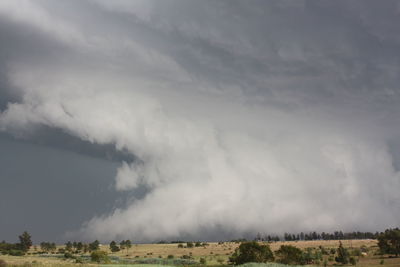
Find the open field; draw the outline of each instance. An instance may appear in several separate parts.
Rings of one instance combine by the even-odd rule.
[[[227,264],[229,257],[239,245],[239,243],[229,242],[225,242],[221,244],[215,243],[208,243],[208,245],[203,247],[183,248],[178,248],[178,244],[134,244],[130,249],[121,251],[116,253],[111,253],[108,245],[102,245],[101,250],[106,251],[110,256],[114,256],[124,260],[165,260],[169,255],[173,255],[174,259],[179,259],[184,255],[188,256],[194,261],[199,262],[200,258],[206,259],[208,265],[216,265]],[[378,249],[376,240],[345,240],[341,242],[351,253],[363,247],[367,253],[363,256],[356,256],[358,261],[356,265],[362,267],[395,266],[400,266],[400,258],[388,258],[386,255],[384,258],[376,253]],[[20,256],[0,256],[0,259],[4,260],[11,265],[22,265],[29,262],[35,266],[99,266],[95,264],[88,264],[82,265],[76,264],[71,260],[64,260],[61,255],[49,255],[47,257],[32,254],[36,251],[32,248],[29,253],[32,255]],[[308,248],[314,251],[318,250],[322,247],[326,250],[336,249],[339,245],[339,241],[302,241],[276,242],[270,243],[271,250],[275,251],[282,245],[292,245],[304,250]],[[323,259],[327,261],[329,267],[335,265],[334,255],[324,255]],[[135,264],[136,267],[153,267],[158,264]],[[107,265],[110,267],[118,265]],[[383,259],[383,264],[380,263]],[[321,261],[320,266],[323,265]]]

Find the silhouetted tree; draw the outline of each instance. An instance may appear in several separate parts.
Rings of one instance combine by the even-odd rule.
[[[32,245],[31,237],[29,233],[26,231],[24,231],[19,237],[19,244],[18,244],[21,250],[26,253]]]

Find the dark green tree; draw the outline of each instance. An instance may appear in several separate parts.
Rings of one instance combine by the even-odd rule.
[[[120,243],[120,247],[121,249],[125,249],[126,247],[126,241],[124,240],[123,239]]]
[[[244,242],[240,244],[240,245],[229,259],[230,262],[236,265],[245,264],[243,263],[252,262],[264,262],[273,261],[274,259],[273,253],[268,245],[261,245],[254,241],[252,242]]]
[[[73,246],[71,242],[69,240],[66,244],[65,242],[65,250],[70,252],[71,251],[72,251]]]
[[[111,241],[109,246],[111,251],[112,252],[116,252],[120,251],[120,249],[117,245],[115,241]]]
[[[280,249],[276,252],[276,254],[279,258],[278,262],[285,264],[304,264],[303,251],[298,248],[291,245],[281,245]]]
[[[89,251],[89,245],[85,243],[83,245],[83,252],[86,253]]]
[[[130,240],[126,240],[125,243],[127,249],[128,249],[132,247],[132,244]]]
[[[82,251],[83,247],[83,243],[82,242],[78,242],[76,248],[78,252]]]
[[[121,249],[126,249],[127,254],[129,249],[130,248],[132,247],[132,244],[130,240],[122,240],[120,243],[120,249],[123,250]]]
[[[32,245],[31,237],[29,233],[26,231],[24,231],[19,237],[19,244],[20,249],[26,253]]]
[[[396,257],[400,255],[400,231],[399,227],[394,229],[388,229],[386,230],[378,236],[378,245],[382,254],[391,254],[396,256]]]
[[[95,251],[99,249],[100,244],[98,240],[95,240],[95,241],[89,244],[89,250],[91,251]]]
[[[347,249],[343,247],[342,242],[339,242],[339,246],[337,250],[338,257],[335,257],[335,261],[342,264],[348,264],[349,262],[349,253]]]

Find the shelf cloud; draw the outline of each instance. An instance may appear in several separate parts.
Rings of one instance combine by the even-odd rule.
[[[4,40],[0,46],[1,96],[0,130],[22,139],[35,139],[35,132],[46,126],[94,145],[115,146],[115,150],[130,156],[120,161],[115,179],[115,189],[120,193],[146,187],[146,194],[83,223],[81,228],[68,233],[72,237],[108,240],[128,237],[138,241],[150,241],[185,237],[216,239],[258,233],[276,233],[317,230],[378,230],[395,226],[399,222],[400,196],[399,152],[400,76],[399,6],[397,1],[259,1],[199,1],[177,0],[155,1],[96,0],[50,1],[5,0],[0,2],[0,34]]]

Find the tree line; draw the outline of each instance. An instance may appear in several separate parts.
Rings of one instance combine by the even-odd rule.
[[[282,236],[276,235],[261,235],[259,232],[254,239],[256,241],[266,241],[270,242],[285,241],[299,241],[320,240],[344,240],[367,239],[376,239],[382,233],[376,232],[375,233],[369,232],[364,232],[356,231],[350,232],[334,231],[333,233],[329,233],[323,232],[319,233],[314,231],[314,232],[305,233],[303,232],[294,234],[292,233],[286,233]]]
[[[350,254],[349,250],[343,246],[341,241],[339,241],[339,245],[337,249],[332,249],[329,251],[320,246],[319,249],[314,251],[310,248],[305,249],[304,251],[292,245],[282,245],[274,254],[267,243],[262,243],[255,241],[250,242],[242,242],[229,259],[231,264],[238,265],[250,262],[271,262],[276,261],[285,264],[294,264],[301,265],[319,263],[323,259],[322,255],[328,255],[335,256],[334,260],[339,264],[349,264],[356,265],[357,259]],[[388,254],[397,257],[400,255],[400,228],[395,228],[393,229],[388,229],[376,235],[380,254]],[[327,266],[326,259],[323,266]],[[346,237],[345,233],[339,236]],[[290,240],[292,238],[287,235]]]

